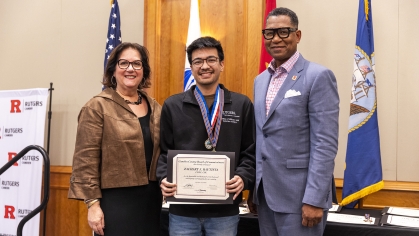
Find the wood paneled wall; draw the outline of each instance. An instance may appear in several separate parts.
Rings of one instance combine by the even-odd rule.
[[[92,231],[87,222],[87,209],[85,204],[81,201],[71,200],[67,198],[72,167],[70,166],[51,166],[50,185],[50,196],[47,208],[45,236],[55,236],[59,235],[64,236],[81,236],[92,235]],[[43,235],[43,210],[40,217],[41,218],[40,235]]]
[[[225,57],[225,69],[221,74],[220,81],[230,90],[244,94],[253,100],[253,82],[258,72],[261,43],[261,31],[263,23],[263,1],[245,0],[218,1],[216,5],[210,0],[200,0],[200,23],[202,36],[211,36],[219,40],[223,46]],[[190,0],[145,0],[145,21],[144,44],[148,49],[150,54],[152,73],[152,87],[148,92],[162,104],[167,97],[183,91],[183,74],[185,65],[186,49],[186,42],[189,20]]]

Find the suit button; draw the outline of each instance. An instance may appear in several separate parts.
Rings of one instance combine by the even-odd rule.
[[[262,157],[262,160],[265,161],[266,159],[266,157]]]
[[[266,134],[264,134],[264,137],[267,138],[269,136]]]

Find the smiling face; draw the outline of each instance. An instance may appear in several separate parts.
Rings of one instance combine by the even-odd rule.
[[[224,68],[224,61],[219,61],[213,65],[209,66],[206,60],[201,67],[192,66],[194,65],[192,63],[191,67],[192,73],[196,81],[196,83],[201,92],[207,91],[211,94],[214,94],[217,87],[219,83],[219,77],[221,72]],[[192,51],[192,62],[196,59],[200,58],[201,59],[206,59],[209,57],[219,57],[218,53],[216,48],[200,48]],[[211,92],[214,91],[214,93]]]
[[[117,91],[124,91],[131,92],[136,91],[143,78],[143,69],[137,70],[133,69],[131,64],[125,69],[121,69],[117,64],[116,66],[114,74],[117,84]],[[127,60],[131,62],[142,59],[139,52],[133,48],[126,48],[120,55],[118,60],[123,59]]]
[[[282,39],[276,34],[273,39],[268,40],[264,39],[264,44],[267,51],[275,60],[277,66],[279,66],[288,60],[297,50],[297,45],[300,41],[301,37],[301,32],[302,31],[298,30],[290,33],[288,38]],[[266,25],[266,29],[272,29],[285,27],[296,28],[296,26],[292,25],[291,22],[290,17],[285,15],[280,15],[278,16],[270,16],[267,20]]]

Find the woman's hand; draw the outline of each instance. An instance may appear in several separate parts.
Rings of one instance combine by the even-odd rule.
[[[104,233],[103,229],[105,228],[104,215],[102,210],[101,210],[99,202],[95,203],[88,209],[88,223],[89,225],[96,234],[100,235],[104,235]]]

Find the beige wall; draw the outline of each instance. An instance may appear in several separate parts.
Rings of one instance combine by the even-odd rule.
[[[18,0],[1,0],[0,5],[0,90],[36,88],[41,87],[49,87],[49,83],[53,81],[54,91],[52,97],[52,114],[50,156],[52,165],[71,165],[74,148],[78,112],[83,105],[94,95],[101,91],[101,81],[107,30],[110,10],[110,0],[95,1],[69,0]],[[123,41],[129,41],[143,43],[144,7],[144,1],[120,0],[119,4],[121,15],[121,28]]]
[[[419,1],[411,0],[390,0],[382,1],[376,0],[372,2],[375,45],[379,127],[384,180],[411,181],[419,181],[419,173],[416,169],[419,165],[419,146],[417,142],[419,138],[419,127],[417,123],[419,115],[419,96],[415,89],[419,86],[419,80],[415,77],[416,72],[415,68],[419,62],[418,55],[419,47],[415,40],[419,35],[418,21]],[[299,16],[302,33],[302,40],[299,46],[300,52],[308,59],[324,65],[333,70],[338,80],[338,85],[341,102],[339,148],[336,160],[335,177],[343,177],[346,149],[353,56],[356,33],[358,1],[337,0],[333,1],[287,0],[277,0],[277,6],[287,7],[294,10]]]
[[[87,100],[100,91],[100,81],[103,68],[103,56],[109,11],[109,1],[41,0],[37,1],[27,0],[14,1],[10,0],[1,0],[0,5],[0,52],[1,90],[41,87],[48,87],[50,82],[54,82],[54,89],[52,106],[53,112],[51,139],[51,164],[56,165],[71,165],[74,145],[78,111]],[[415,67],[419,62],[418,58],[419,48],[415,40],[419,35],[418,21],[419,0],[375,0],[372,5],[375,37],[376,67],[378,98],[378,111],[384,179],[403,181],[419,181],[419,173],[416,169],[419,164],[419,128],[417,122],[419,115],[419,94],[414,91],[419,85],[419,81],[415,76]],[[357,19],[358,1],[338,0],[278,0],[276,5],[291,8],[299,15],[302,38],[299,49],[305,58],[324,65],[333,70],[337,78],[341,100],[339,151],[336,160],[335,177],[343,177],[346,148],[353,57]],[[122,19],[122,36],[124,41],[143,42],[143,13],[144,9],[143,1],[119,0]]]
[[[396,142],[393,148],[397,150],[392,158],[395,165],[397,165],[397,179],[408,180],[413,179],[419,182],[419,144],[419,92],[418,94],[419,82],[417,72],[419,61],[418,57],[419,53],[419,47],[417,41],[419,34],[419,29],[418,25],[419,21],[419,1],[413,0],[399,1],[398,10],[399,21],[397,27],[399,34],[396,39],[398,50],[397,54],[387,55],[392,58],[393,63],[388,65],[388,71],[393,71],[397,73],[394,77],[389,77],[388,90],[383,92],[387,92],[386,96],[394,98],[394,110],[394,134],[392,135],[397,137]],[[383,23],[383,28],[386,27]],[[392,44],[387,45],[392,47]],[[394,83],[389,82],[394,80]]]

